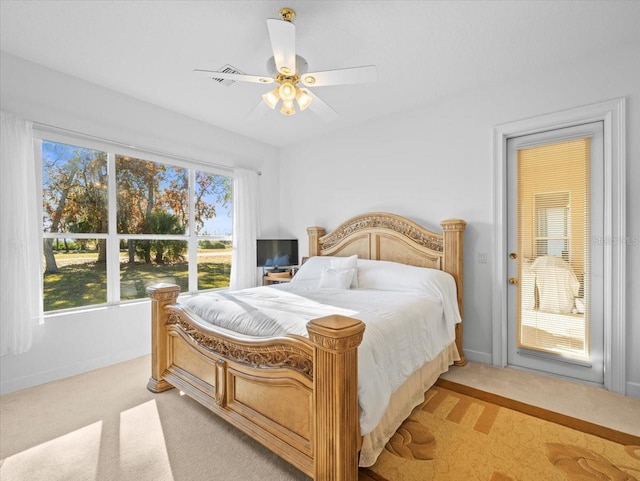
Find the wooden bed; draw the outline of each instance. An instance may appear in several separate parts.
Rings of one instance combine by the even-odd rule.
[[[240,335],[205,322],[187,308],[177,303],[179,286],[163,284],[147,288],[152,301],[152,370],[147,389],[157,393],[177,387],[317,481],[356,481],[358,477],[358,455],[362,440],[359,431],[359,410],[357,392],[357,349],[362,340],[365,327],[360,320],[337,315],[312,320],[307,324],[308,338],[292,335],[270,338],[259,338]],[[346,256],[356,254],[363,259],[387,260],[411,265],[441,269],[451,274],[456,280],[459,309],[462,315],[463,235],[466,224],[464,220],[452,219],[441,221],[442,233],[432,232],[403,217],[385,213],[369,213],[349,219],[327,235],[322,227],[308,227],[309,256],[325,255]],[[456,364],[465,364],[462,346],[462,323],[456,326],[456,344],[460,359]]]

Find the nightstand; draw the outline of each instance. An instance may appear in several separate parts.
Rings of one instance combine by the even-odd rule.
[[[287,283],[291,281],[292,277],[296,274],[299,269],[299,266],[286,266],[288,267],[279,269],[275,272],[269,268],[263,268],[262,286],[266,286],[274,284]]]
[[[283,283],[287,283],[291,281],[292,277],[290,274],[287,276],[280,277],[265,275],[263,277],[263,286],[267,286],[269,285]]]

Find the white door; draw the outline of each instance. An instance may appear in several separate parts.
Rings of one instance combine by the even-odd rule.
[[[603,307],[603,245],[592,240],[603,238],[604,187],[603,122],[593,123],[511,138],[507,142],[507,244],[508,248],[507,273],[508,352],[506,361],[510,365],[565,376],[599,384],[604,384],[603,341],[604,312]]]

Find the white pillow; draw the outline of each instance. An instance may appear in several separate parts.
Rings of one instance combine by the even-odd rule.
[[[348,259],[343,257],[329,256],[312,256],[305,263],[301,265],[298,271],[291,281],[293,283],[298,283],[304,281],[310,281],[312,280],[319,281],[322,271],[324,267],[331,267],[332,260],[337,260]]]
[[[326,288],[349,289],[351,285],[355,269],[334,269],[326,266],[322,271],[318,288]]]
[[[402,290],[418,290],[422,291],[427,290],[431,291],[438,290],[440,283],[447,283],[452,282],[455,284],[451,275],[443,271],[437,269],[412,266],[389,261],[365,260],[360,259],[359,262],[359,288],[397,291]]]
[[[292,284],[299,283],[306,281],[314,281],[318,282],[321,276],[323,268],[329,266],[333,257],[329,256],[313,256],[308,259],[300,268],[291,281]]]
[[[358,288],[358,273],[357,269],[358,255],[353,255],[349,257],[336,257],[332,258],[330,265],[331,269],[353,269],[353,278],[351,284],[351,288]]]

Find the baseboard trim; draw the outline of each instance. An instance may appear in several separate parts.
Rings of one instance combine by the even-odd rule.
[[[477,362],[483,364],[492,365],[492,356],[491,354],[478,351],[470,350],[464,347],[464,353],[467,361]]]
[[[640,383],[638,383],[627,381],[626,386],[626,395],[630,397],[639,398],[640,398]]]
[[[46,371],[42,371],[31,375],[0,382],[0,395],[7,394],[43,384],[59,380],[83,373],[140,357],[149,354],[149,348],[144,348],[121,353],[118,356],[93,359],[80,363],[69,365]]]

